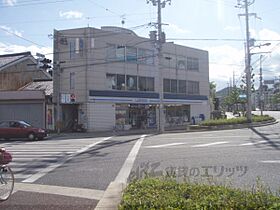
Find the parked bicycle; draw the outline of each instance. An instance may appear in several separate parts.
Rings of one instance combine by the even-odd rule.
[[[12,160],[12,155],[8,152],[7,152],[5,148],[0,148],[0,202],[8,199],[12,193],[14,186],[14,175],[11,169],[7,164],[11,162]]]

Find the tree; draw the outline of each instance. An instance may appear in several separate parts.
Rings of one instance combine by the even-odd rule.
[[[246,103],[246,99],[244,99],[240,98],[240,94],[242,93],[242,90],[238,88],[237,89],[236,87],[232,89],[228,96],[225,97],[224,101],[224,105],[226,105],[227,106],[229,110],[236,111],[240,110],[239,109],[238,104],[240,104],[244,105]]]

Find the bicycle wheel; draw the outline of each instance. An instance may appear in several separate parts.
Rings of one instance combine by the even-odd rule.
[[[12,171],[9,166],[0,166],[0,201],[3,201],[8,199],[12,192],[14,187],[14,176]]]

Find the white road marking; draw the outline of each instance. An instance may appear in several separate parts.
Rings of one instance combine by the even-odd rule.
[[[74,153],[71,154],[67,156],[61,160],[56,163],[52,164],[35,174],[30,176],[30,177],[22,181],[22,182],[31,183],[35,182],[35,181],[44,176],[48,173],[64,164],[66,162],[70,160],[74,157],[97,145],[98,144],[111,138],[113,137],[108,137],[101,140],[91,144],[85,147],[80,149]]]
[[[259,144],[264,143],[268,142],[267,141],[263,140],[262,141],[254,142],[246,143],[238,145],[241,146],[250,146]]]
[[[101,198],[96,207],[95,210],[114,209],[118,209],[118,206],[121,201],[121,199],[122,193],[126,185],[128,177],[130,173],[137,155],[143,142],[143,141],[147,135],[142,135],[134,145],[123,165],[116,178],[115,177],[115,181],[111,182],[104,193],[103,197]]]
[[[19,183],[15,183],[14,193],[18,191],[25,191],[30,192],[45,193],[59,195],[75,197],[90,199],[100,200],[102,197],[104,193],[105,192],[101,190],[87,189],[81,188],[65,187],[61,186],[41,185],[37,184]]]
[[[145,146],[145,148],[160,148],[174,146],[186,144],[187,143],[171,143],[169,144],[156,145],[152,146]]]
[[[116,177],[114,182],[122,183],[126,183],[129,175],[133,166],[133,164],[135,160],[140,148],[143,141],[147,135],[142,135],[135,144],[129,154],[121,169]]]
[[[265,161],[260,161],[258,162],[265,163],[276,163],[280,164],[280,160],[263,160]]]
[[[190,147],[196,147],[194,148],[199,147],[206,147],[216,145],[225,144],[229,142],[223,141],[221,142],[216,142],[205,144],[194,145]]]

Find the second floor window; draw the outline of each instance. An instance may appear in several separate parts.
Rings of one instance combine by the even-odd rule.
[[[154,91],[154,78],[152,77],[138,77],[133,75],[113,74],[107,74],[106,76],[106,80],[107,88],[111,90],[119,90],[138,91]]]
[[[199,60],[198,58],[188,57],[187,58],[187,70],[194,71],[199,71]]]
[[[77,38],[73,39],[69,41],[69,45],[70,49],[69,48],[70,55],[70,59],[73,59],[78,58],[83,56],[84,48],[84,42],[82,38]]]
[[[137,48],[129,46],[119,45],[111,44],[107,44],[107,60],[110,61],[117,61],[130,62],[142,64],[154,65],[154,51],[145,49]]]
[[[71,90],[75,89],[75,72],[71,72],[70,75],[70,88]]]

